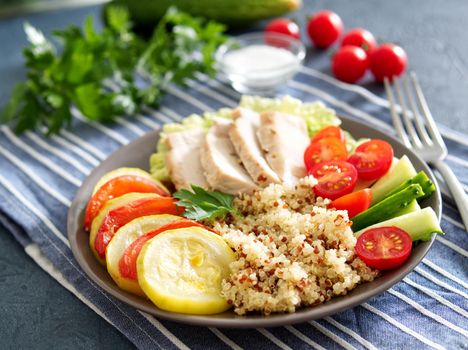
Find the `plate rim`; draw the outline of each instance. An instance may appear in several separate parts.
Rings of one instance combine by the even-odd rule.
[[[226,328],[250,328],[283,326],[317,319],[338,313],[362,304],[372,298],[380,295],[402,280],[407,275],[423,260],[435,241],[436,234],[432,235],[431,240],[422,243],[425,247],[419,257],[406,266],[402,272],[373,288],[358,294],[349,299],[337,296],[330,301],[316,306],[299,308],[295,313],[281,313],[270,316],[237,316],[230,310],[230,318],[221,318],[224,313],[215,315],[194,315],[177,313],[161,310],[154,305],[146,306],[133,301],[136,297],[118,288],[112,280],[113,286],[111,286],[96,274],[80,250],[78,241],[80,221],[74,213],[82,213],[78,216],[82,218],[84,207],[79,199],[86,188],[95,184],[87,184],[107,163],[111,163],[114,159],[118,159],[123,150],[134,146],[138,143],[146,143],[148,139],[153,139],[155,145],[161,131],[161,127],[145,134],[116,150],[100,163],[86,178],[76,192],[67,214],[67,234],[73,255],[82,270],[100,288],[122,302],[137,309],[168,320],[191,325]],[[339,117],[345,124],[352,123],[383,135],[393,143],[397,144],[422,164],[429,177],[435,183],[436,189],[434,202],[437,208],[433,207],[439,221],[441,220],[442,204],[441,192],[434,174],[426,162],[413,151],[405,146],[402,142],[392,135],[385,134],[385,132],[355,119],[340,115]],[[366,282],[358,286],[374,282]],[[101,265],[102,270],[106,268]]]

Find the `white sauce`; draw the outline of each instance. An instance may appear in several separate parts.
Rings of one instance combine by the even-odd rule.
[[[227,53],[224,57],[224,64],[229,67],[237,67],[242,69],[247,72],[251,72],[261,70],[272,70],[284,67],[288,65],[296,65],[298,61],[297,57],[292,53],[286,49],[265,45],[250,45]]]
[[[282,83],[297,71],[300,61],[298,57],[286,49],[267,45],[250,45],[226,53],[223,58],[223,67],[226,74],[230,76],[231,80],[236,81],[242,80],[242,84],[259,87],[265,87],[277,85]]]

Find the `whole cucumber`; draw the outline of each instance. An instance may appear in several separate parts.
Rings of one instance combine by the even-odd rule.
[[[249,23],[282,15],[288,12],[298,9],[302,4],[302,0],[115,0],[112,2],[126,6],[129,10],[133,21],[139,26],[153,27],[164,14],[169,6],[175,6],[180,10],[196,16],[200,16],[211,19],[230,25],[240,25]]]
[[[425,195],[422,188],[419,184],[411,184],[402,190],[390,196],[356,216],[352,220],[352,230],[356,232],[374,224],[402,215],[402,211],[412,203],[412,201]]]

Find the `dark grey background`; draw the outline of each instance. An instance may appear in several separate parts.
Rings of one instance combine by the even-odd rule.
[[[379,40],[396,42],[403,46],[408,54],[411,68],[418,73],[433,113],[438,122],[468,134],[468,1],[464,0],[352,0],[304,0],[303,11],[292,15],[303,24],[308,13],[321,9],[327,8],[339,13],[348,28],[360,26],[369,29]],[[5,228],[0,226],[0,349],[32,348],[37,349],[72,349],[81,348],[120,349],[132,347],[130,342],[39,268],[24,252],[21,246],[17,244]],[[13,84],[24,76],[21,61],[21,49],[26,43],[22,30],[22,22],[26,19],[48,33],[53,29],[63,27],[72,22],[81,24],[86,14],[93,13],[99,18],[99,6],[78,9],[58,11],[0,20],[0,106],[7,100]],[[369,88],[378,92],[382,88],[370,83]]]

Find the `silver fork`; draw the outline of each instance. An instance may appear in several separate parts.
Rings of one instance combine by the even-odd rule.
[[[399,103],[401,107],[401,119],[396,107],[395,98],[389,80],[385,78],[384,83],[390,106],[390,110],[393,122],[398,135],[403,142],[408,148],[412,148],[421,158],[435,167],[441,174],[445,180],[451,192],[460,212],[465,228],[468,229],[468,197],[465,193],[461,184],[447,164],[443,162],[447,155],[447,148],[431,114],[426,100],[423,94],[419,83],[415,73],[411,72],[410,77],[404,77],[400,79],[394,79],[394,88]],[[411,120],[407,106],[407,102],[409,103],[413,117]]]

